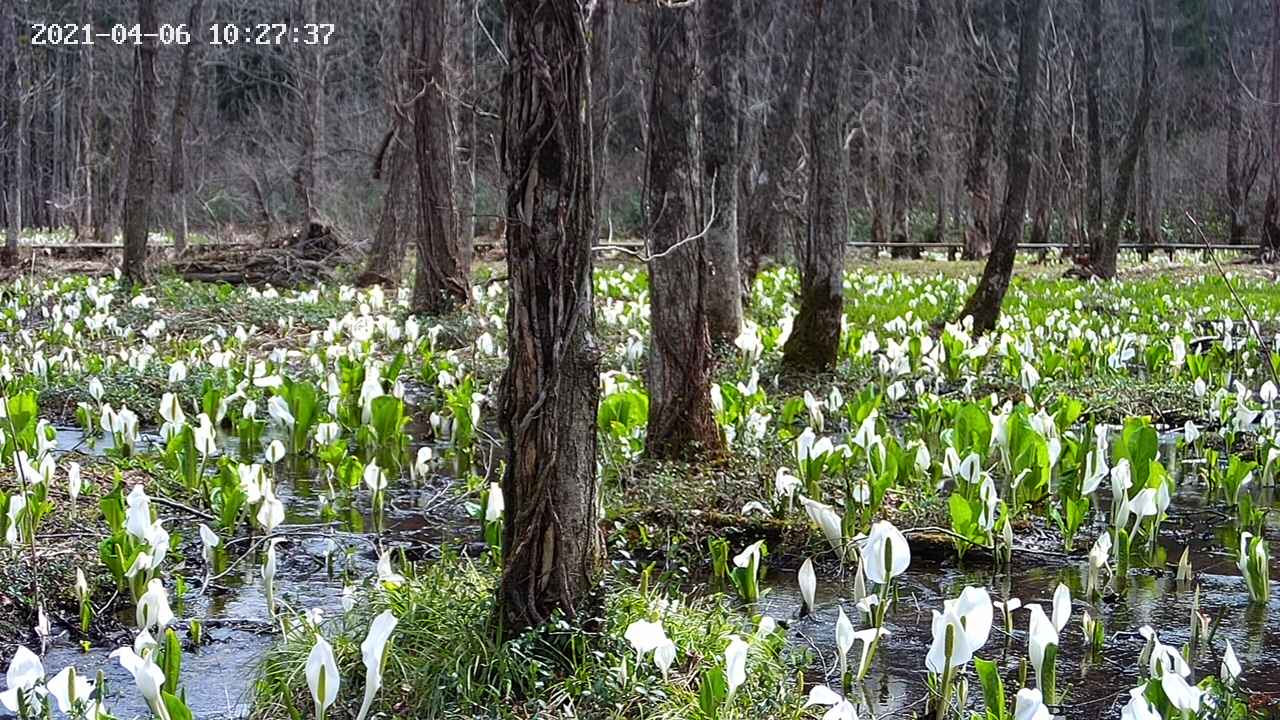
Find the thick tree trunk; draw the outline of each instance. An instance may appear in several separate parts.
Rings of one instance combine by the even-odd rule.
[[[416,55],[420,91],[415,102],[415,140],[418,177],[418,213],[417,262],[412,303],[414,313],[441,314],[468,302],[471,251],[469,243],[462,243],[457,232],[454,192],[454,165],[448,84],[443,59],[447,13],[446,0],[425,0],[414,4],[415,24],[420,51]]]
[[[712,273],[706,287],[706,310],[708,329],[712,343],[731,343],[741,331],[742,312],[738,250],[738,175],[740,160],[739,135],[739,58],[741,18],[735,2],[705,2],[700,5],[703,13],[701,28],[706,70],[702,77],[703,105],[702,125],[704,186],[708,204],[715,209],[705,241],[707,259]]]
[[[139,0],[139,25],[142,36],[134,55],[131,121],[131,142],[123,224],[124,246],[122,272],[125,283],[132,285],[145,284],[147,280],[147,245],[155,171],[154,147],[156,78],[155,63],[157,52],[157,21],[155,0]]]
[[[198,45],[194,40],[182,47],[179,64],[177,85],[171,121],[170,143],[171,153],[167,190],[172,205],[177,211],[174,226],[174,252],[179,255],[186,251],[187,239],[187,218],[185,196],[185,134],[191,102],[194,79],[193,65],[195,52]],[[187,22],[189,28],[199,28],[202,9],[204,0],[193,0],[188,13]]]
[[[504,78],[503,151],[507,190],[507,255],[510,290],[508,315],[509,363],[503,382],[503,424],[508,454],[502,485],[507,519],[503,531],[503,572],[499,590],[498,611],[506,638],[544,622],[557,610],[571,620],[598,618],[601,598],[597,592],[604,561],[596,471],[596,425],[599,353],[593,344],[592,246],[595,239],[591,144],[589,63],[586,22],[580,0],[507,0],[507,53],[510,63]]]
[[[796,134],[812,47],[809,41],[807,14],[801,13],[799,18],[789,21],[795,52],[781,56],[786,66],[779,66],[775,73],[776,101],[768,114],[761,153],[761,182],[752,194],[747,212],[747,221],[740,273],[744,291],[748,294],[756,276],[769,258],[776,258],[782,253],[785,210],[783,202],[783,182],[789,163],[795,155],[793,141]]]
[[[1031,171],[1032,129],[1035,115],[1034,104],[1039,82],[1041,19],[1044,0],[1029,0],[1020,7],[1022,12],[1019,45],[1017,90],[1011,120],[1012,126],[1008,151],[1006,193],[997,236],[978,285],[962,311],[961,317],[972,317],[974,333],[983,333],[994,329],[1011,277],[1017,248],[1021,238]]]
[[[391,140],[386,152],[389,159],[389,169],[386,186],[383,193],[378,225],[375,232],[366,267],[358,280],[358,285],[367,286],[376,284],[391,287],[399,285],[406,246],[407,235],[403,228],[413,228],[416,209],[409,202],[413,196],[411,192],[416,185],[414,177],[413,150],[397,133]]]
[[[809,88],[810,108],[809,146],[808,229],[800,254],[801,281],[798,314],[794,321],[792,332],[784,346],[784,366],[792,370],[812,371],[833,367],[837,358],[843,308],[843,277],[847,227],[844,199],[847,156],[843,151],[844,133],[844,109],[841,103],[849,88],[852,3],[839,0],[814,0],[816,46]]]
[[[1102,242],[1091,260],[1091,270],[1097,276],[1104,279],[1113,279],[1116,274],[1121,228],[1128,210],[1129,198],[1133,188],[1136,164],[1143,144],[1149,120],[1156,62],[1151,26],[1151,13],[1150,0],[1145,0],[1139,6],[1139,11],[1143,42],[1143,74],[1133,120],[1129,129],[1125,147],[1118,166],[1110,213]]]
[[[1085,18],[1088,25],[1088,51],[1085,57],[1087,134],[1088,154],[1086,173],[1086,208],[1088,233],[1092,244],[1098,242],[1102,236],[1103,204],[1103,145],[1100,107],[1102,50],[1102,29],[1103,21],[1101,0],[1086,0]]]
[[[721,450],[723,442],[710,405],[712,358],[705,310],[709,275],[703,233],[704,218],[699,205],[702,195],[697,92],[697,6],[656,6],[648,11],[652,75],[647,184],[647,211],[650,228],[651,344],[646,381],[651,400],[645,450],[650,457],[662,459],[685,458]]]

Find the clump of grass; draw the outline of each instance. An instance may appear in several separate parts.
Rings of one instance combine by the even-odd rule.
[[[494,642],[492,626],[496,572],[487,565],[449,556],[420,570],[395,589],[374,588],[354,610],[326,624],[323,631],[333,646],[343,682],[339,702],[353,711],[362,697],[364,672],[359,646],[373,617],[389,608],[399,618],[387,659],[383,688],[375,707],[398,717],[427,718],[703,718],[697,702],[702,669],[722,665],[729,634],[751,639],[758,622],[734,609],[723,596],[672,600],[606,579],[605,617],[578,626],[558,618],[507,643]],[[784,632],[753,641],[746,682],[720,713],[719,718],[797,718],[804,698],[795,683],[803,656],[786,651]],[[311,705],[302,669],[314,638],[295,633],[266,656],[255,687],[254,718],[309,717]],[[666,680],[648,657],[639,663],[623,636],[627,625],[640,618],[660,619],[679,652]]]

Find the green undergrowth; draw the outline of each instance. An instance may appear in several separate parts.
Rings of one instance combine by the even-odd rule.
[[[798,718],[804,698],[797,683],[804,660],[802,652],[786,649],[782,631],[757,638],[758,620],[740,611],[723,595],[666,600],[657,589],[644,591],[614,575],[606,579],[604,626],[597,631],[556,619],[507,643],[494,642],[492,629],[497,573],[490,565],[452,557],[419,567],[400,587],[377,587],[349,613],[324,623],[321,630],[333,646],[343,684],[332,717],[353,717],[363,695],[365,671],[359,650],[372,618],[389,608],[399,619],[387,657],[382,691],[373,708],[392,718],[701,718],[699,690],[704,670],[724,667],[726,646],[733,634],[751,643],[745,682],[720,710],[721,719]],[[268,654],[261,666],[252,716],[260,719],[309,717],[311,703],[302,669],[315,637],[309,632],[293,632]],[[678,652],[665,680],[649,655],[641,661],[622,637],[628,624],[639,619],[660,620]]]

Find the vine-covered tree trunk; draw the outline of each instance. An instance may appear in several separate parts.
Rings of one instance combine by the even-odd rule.
[[[710,404],[712,357],[705,310],[708,278],[702,211],[699,205],[702,195],[698,124],[697,6],[670,6],[660,3],[648,11],[652,76],[649,109],[647,203],[651,257],[648,263],[650,276],[651,338],[647,377],[650,405],[645,452],[651,457],[664,459],[683,458],[720,450],[723,441]]]
[[[1145,0],[1138,5],[1143,42],[1143,74],[1133,120],[1128,132],[1125,147],[1118,166],[1111,207],[1102,242],[1095,246],[1096,251],[1090,263],[1093,274],[1103,279],[1113,279],[1116,273],[1122,225],[1128,210],[1138,158],[1143,145],[1149,120],[1156,64],[1151,24],[1151,12],[1150,0]]]
[[[416,66],[419,90],[414,104],[416,161],[418,176],[418,207],[417,259],[412,304],[414,312],[436,315],[449,311],[468,301],[471,250],[470,243],[462,243],[457,230],[454,191],[454,161],[448,78],[443,61],[447,22],[447,0],[423,0],[413,4],[418,52],[412,61]]]
[[[195,74],[193,70],[194,56],[198,43],[190,42],[182,47],[179,64],[177,85],[171,119],[170,140],[171,154],[167,189],[176,217],[174,224],[174,253],[181,254],[185,251],[187,243],[187,211],[185,193],[185,167],[186,163],[185,134],[192,97]],[[199,28],[201,24],[201,15],[204,0],[193,0],[188,12],[187,23],[189,28]]]
[[[808,230],[799,253],[801,276],[799,310],[790,336],[784,346],[784,366],[794,370],[817,370],[832,367],[835,363],[839,344],[843,306],[843,276],[847,226],[844,202],[847,156],[844,150],[844,110],[841,104],[849,85],[852,3],[841,0],[814,0],[812,7],[815,14],[815,47],[809,87],[809,143]]]
[[[757,275],[769,258],[775,258],[782,253],[782,239],[786,211],[783,202],[783,182],[789,162],[795,155],[793,141],[796,134],[812,47],[808,39],[807,15],[801,13],[799,18],[788,20],[788,29],[795,52],[778,55],[786,64],[779,66],[775,75],[782,78],[774,104],[768,115],[762,141],[760,174],[762,181],[752,194],[746,216],[745,240],[740,272],[744,288],[748,293]]]
[[[502,483],[506,515],[498,612],[507,638],[547,620],[557,610],[570,619],[598,617],[600,596],[596,592],[603,565],[603,538],[598,527],[599,489],[596,474],[596,426],[599,354],[593,343],[592,247],[595,237],[591,144],[589,63],[585,14],[579,0],[506,0],[508,69],[504,76],[503,155],[507,187],[507,258],[510,288],[508,316],[509,363],[503,382],[503,427],[507,442],[507,462]]]
[[[1041,17],[1044,0],[1029,0],[1023,3],[1019,43],[1017,90],[1011,120],[1012,126],[1008,151],[1006,193],[1001,213],[999,229],[981,279],[962,311],[961,317],[972,317],[974,332],[983,333],[994,328],[1010,281],[1017,249],[1022,233],[1032,162],[1032,127],[1035,115],[1034,103],[1039,81]]]
[[[702,127],[704,183],[709,203],[715,208],[705,242],[712,275],[707,285],[706,311],[709,334],[713,343],[730,343],[740,333],[742,322],[738,236],[738,176],[740,161],[739,132],[739,79],[741,18],[735,2],[702,2],[702,39],[707,64],[703,79],[703,118]]]
[[[157,53],[157,21],[155,0],[139,0],[139,24],[141,39],[135,50],[133,68],[133,91],[131,113],[131,141],[128,177],[124,203],[123,226],[124,245],[122,271],[125,282],[129,284],[145,284],[147,280],[147,238],[150,225],[151,206],[155,174],[154,144],[156,85],[155,60]]]

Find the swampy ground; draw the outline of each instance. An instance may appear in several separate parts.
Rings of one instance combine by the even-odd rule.
[[[1072,718],[1116,718],[1143,677],[1143,625],[1186,653],[1196,680],[1215,676],[1227,640],[1245,668],[1234,697],[1253,714],[1270,713],[1280,692],[1280,600],[1252,597],[1237,561],[1241,532],[1276,537],[1274,392],[1266,392],[1280,319],[1273,269],[1233,264],[1228,281],[1190,257],[1141,265],[1131,257],[1119,281],[1105,286],[1060,279],[1061,265],[1021,264],[999,333],[982,341],[950,325],[981,266],[931,261],[881,261],[851,266],[846,283],[846,339],[837,371],[817,376],[781,375],[780,340],[794,314],[794,274],[771,270],[755,285],[744,342],[717,350],[717,416],[729,439],[729,453],[694,464],[655,463],[642,457],[647,287],[642,268],[624,264],[597,269],[597,337],[604,354],[600,468],[608,560],[599,623],[557,623],[510,643],[493,643],[491,595],[501,569],[481,518],[504,455],[493,402],[505,361],[502,283],[481,282],[472,305],[452,317],[408,319],[405,292],[329,287],[278,290],[194,284],[163,278],[129,298],[109,277],[24,275],[4,287],[4,394],[34,393],[55,467],[34,542],[12,542],[0,567],[0,634],[6,658],[21,644],[38,652],[50,677],[67,664],[106,683],[100,698],[117,718],[151,714],[131,675],[108,655],[137,637],[134,597],[103,561],[101,547],[112,531],[101,508],[106,497],[142,486],[170,537],[162,578],[183,646],[179,688],[194,718],[314,718],[303,667],[318,632],[332,643],[344,686],[328,717],[354,717],[365,686],[360,644],[373,616],[390,608],[399,618],[374,711],[384,717],[817,718],[825,708],[803,706],[815,684],[841,689],[835,626],[842,612],[864,628],[855,536],[880,519],[896,525],[911,544],[911,567],[895,581],[883,639],[865,678],[845,690],[863,718],[935,715],[925,658],[932,642],[931,613],[968,586],[1048,608],[1059,584],[1074,598],[1071,621],[1061,629],[1054,714]],[[1114,533],[1112,483],[1103,481],[1077,528],[1060,523],[1102,428],[1115,465],[1132,427],[1151,428],[1172,501],[1121,564],[1112,559],[1091,584],[1087,556],[1098,536]],[[267,375],[320,387],[319,421],[334,421],[349,444],[333,452],[293,448],[272,464],[266,448],[291,434],[266,410],[278,387],[252,382]],[[181,470],[188,459],[208,478],[257,464],[284,508],[283,521],[263,529],[251,503],[226,519],[225,503]],[[947,460],[974,450],[1000,496],[999,525],[984,529],[957,517],[952,499],[968,492]],[[998,613],[990,638],[977,655],[997,662],[1008,693],[1037,683],[1028,659],[1027,615],[1014,612],[1010,634]],[[393,439],[363,437],[353,368],[382,373],[380,390],[401,400],[404,415]],[[161,437],[166,392],[184,407],[187,425],[229,397],[207,458]],[[724,540],[731,556],[763,539],[759,600],[747,602],[716,572],[710,547]],[[1033,428],[1033,459],[963,440],[965,417],[976,413]],[[745,683],[710,714],[699,695],[708,669],[723,665],[730,635],[750,639]],[[850,452],[818,469],[815,487],[780,494],[778,471],[803,475],[796,449],[806,431]],[[638,619],[660,620],[678,652],[665,675],[622,637]],[[844,561],[797,501],[812,491],[846,517]],[[866,450],[869,429],[900,465],[880,497],[868,502],[860,485],[887,472]],[[104,406],[132,409],[139,421],[131,452],[100,422]],[[376,501],[355,472],[386,453],[387,487]],[[971,668],[952,713],[989,712]],[[805,613],[797,572],[807,559],[817,567],[815,609]],[[1255,462],[1243,492],[1228,491],[1227,468]],[[88,578],[91,620],[82,631],[76,569]],[[198,528],[203,523],[221,539],[215,560],[206,560]],[[1105,627],[1102,647],[1085,642],[1084,613]],[[278,559],[270,601],[262,568],[271,543]],[[65,474],[72,462],[80,466],[84,485],[72,503]],[[1046,479],[1039,490],[1012,481],[1028,467]],[[9,496],[21,491],[10,456],[2,481]],[[259,437],[241,432],[245,415],[263,422]],[[36,630],[40,610],[50,619],[47,635]],[[1193,574],[1177,579],[1184,551]]]

